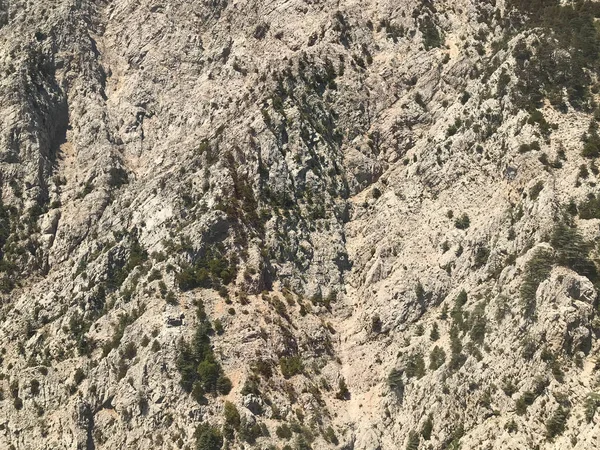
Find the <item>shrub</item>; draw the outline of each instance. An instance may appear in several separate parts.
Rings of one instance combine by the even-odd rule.
[[[173,305],[177,305],[178,303],[178,301],[175,295],[172,291],[168,291],[166,294],[165,299],[168,304]]]
[[[440,337],[440,335],[438,325],[436,322],[434,322],[430,333],[430,340],[433,341],[437,341]]]
[[[538,199],[539,195],[543,189],[544,188],[544,184],[542,181],[538,181],[529,191],[529,197],[534,201]]]
[[[415,287],[415,293],[417,300],[417,301],[422,302],[425,300],[425,290],[421,282],[419,281]]]
[[[339,382],[338,383],[338,391],[336,394],[336,398],[339,400],[348,400],[350,397],[350,393],[347,386],[345,381],[344,378],[340,378]]]
[[[563,383],[564,381],[564,373],[561,367],[560,362],[557,358],[553,358],[549,363],[549,366],[554,377],[559,383]]]
[[[435,346],[430,355],[430,363],[429,368],[432,370],[436,370],[442,366],[445,363],[446,355],[445,351],[441,347]]]
[[[130,360],[134,358],[137,354],[137,350],[136,346],[134,342],[131,342],[127,343],[123,351],[123,357]]]
[[[517,391],[517,387],[516,387],[512,378],[510,377],[505,377],[503,381],[502,389],[505,394],[506,395],[510,397]]]
[[[410,431],[408,437],[406,448],[406,450],[418,450],[420,440],[419,436],[416,432],[412,431]]]
[[[74,375],[74,381],[76,385],[79,385],[85,378],[85,374],[82,368],[77,368]]]
[[[288,357],[284,357],[280,358],[279,363],[282,374],[286,379],[299,374],[304,370],[303,363],[299,355]]]
[[[463,105],[465,105],[471,97],[470,93],[464,90],[461,96],[460,100]]]
[[[490,254],[490,250],[484,245],[478,245],[475,252],[474,264],[474,268],[480,268],[487,264],[488,259]]]
[[[238,410],[234,404],[228,401],[226,401],[224,405],[224,413],[225,423],[235,429],[239,428],[241,422],[241,418]]]
[[[423,36],[423,42],[426,50],[429,50],[433,48],[440,47],[443,43],[443,38],[440,32],[434,23],[432,18],[428,15],[423,18],[419,20],[419,28]]]
[[[464,212],[461,216],[455,219],[455,226],[457,229],[464,230],[468,229],[470,226],[470,220],[469,216],[465,213]]]
[[[250,444],[254,444],[257,438],[263,435],[263,430],[259,423],[250,423],[245,419],[246,418],[242,419],[240,427],[238,431],[238,435],[240,439]]]
[[[109,268],[108,287],[111,289],[117,289],[121,286],[128,276],[136,267],[145,263],[148,258],[148,253],[141,245],[136,235],[131,238],[131,241],[128,260],[124,265],[120,266],[114,263]]]
[[[213,322],[213,326],[215,331],[218,335],[222,335],[224,333],[224,329],[222,323],[223,322],[219,319],[217,319]]]
[[[477,307],[471,316],[469,321],[470,323],[470,335],[471,339],[474,343],[481,344],[483,343],[486,331],[486,319],[484,310],[483,305],[478,305]]]
[[[546,435],[547,439],[552,439],[557,436],[562,434],[564,432],[567,420],[570,413],[570,409],[560,406],[551,416],[546,423]]]
[[[31,379],[30,387],[32,396],[35,396],[39,394],[39,390],[40,384],[38,380],[34,379],[32,381]]]
[[[600,394],[592,393],[587,396],[585,401],[584,408],[585,418],[588,424],[592,421],[597,410],[600,405]]]
[[[466,303],[468,298],[466,292],[463,288],[455,300],[455,304],[451,312],[451,316],[453,321],[455,325],[459,327],[459,329],[464,329],[465,325],[463,315],[463,307]]]
[[[423,439],[427,441],[431,438],[431,434],[433,429],[433,417],[430,413],[423,425],[421,431],[421,435]]]
[[[425,372],[425,364],[422,354],[412,354],[408,359],[405,372],[408,378],[416,377],[418,379],[424,376]]]
[[[10,221],[9,210],[5,207],[0,198],[0,262],[3,258],[4,254],[3,256],[2,250],[5,244],[8,240],[11,233]]]
[[[198,364],[196,371],[199,380],[202,384],[205,390],[214,392],[217,388],[217,381],[219,378],[220,370],[220,366],[214,361],[210,358],[206,358]]]
[[[266,379],[270,379],[273,374],[272,366],[270,361],[263,359],[259,359],[252,365],[252,369],[255,373],[259,374]]]
[[[590,158],[597,158],[600,154],[600,137],[598,134],[598,126],[596,122],[592,120],[589,127],[588,132],[584,137],[584,146],[581,153],[583,157]]]
[[[223,443],[223,437],[218,429],[207,424],[204,423],[198,426],[194,434],[196,441],[196,450],[221,450]]]
[[[284,423],[276,428],[276,435],[281,439],[289,440],[292,436],[292,431],[288,425]]]
[[[440,312],[439,319],[444,321],[447,320],[448,316],[448,309],[449,309],[447,304],[444,304]]]
[[[391,390],[397,393],[402,393],[404,388],[404,384],[402,378],[402,372],[394,368],[388,375],[387,383]]]
[[[221,375],[217,380],[216,388],[220,395],[228,395],[232,388],[232,383],[230,379],[228,377]]]
[[[536,398],[535,394],[530,391],[525,391],[519,398],[516,402],[516,413],[519,415],[524,415],[526,411],[528,406],[532,405]]]
[[[511,420],[505,423],[504,428],[507,432],[512,433],[518,431],[518,427],[514,419],[511,419]]]
[[[455,135],[458,131],[462,125],[462,122],[460,118],[457,118],[453,124],[449,126],[446,132],[447,137],[450,137]]]
[[[449,368],[452,370],[456,370],[460,369],[466,360],[466,357],[462,353],[462,344],[461,340],[459,336],[459,329],[457,326],[453,325],[450,330],[451,348],[451,358],[449,364]]]
[[[161,272],[157,269],[153,269],[148,278],[148,282],[150,282],[161,279],[162,277],[162,276]]]
[[[585,242],[583,238],[576,229],[561,222],[556,225],[552,234],[551,243],[557,252],[556,263],[570,268],[579,274],[588,277],[591,281],[595,281],[597,277],[597,270],[593,262],[589,260],[588,256],[590,249],[589,244]]]
[[[176,364],[181,376],[180,384],[186,392],[193,392],[195,398],[200,400],[204,392],[227,394],[231,389],[231,383],[229,379],[224,376],[221,366],[216,360],[210,344],[210,339],[209,334],[212,330],[209,322],[205,313],[203,304],[200,302],[197,306],[197,315],[199,320],[194,337],[190,343],[182,342],[180,352]]]
[[[526,153],[532,150],[529,144],[524,143],[520,145],[519,150],[518,148],[519,153]]]
[[[325,440],[337,446],[339,443],[339,441],[335,433],[334,429],[330,426],[328,426],[323,434]]]
[[[549,250],[543,249],[538,249],[526,265],[524,273],[524,278],[520,290],[521,298],[524,303],[526,316],[531,316],[535,311],[536,293],[539,286],[550,274],[553,264],[553,255]]]
[[[587,200],[581,203],[577,208],[579,215],[581,219],[600,219],[600,199],[595,196],[594,194],[590,194]]]
[[[221,251],[216,248],[210,248],[204,251],[203,257],[199,258],[191,265],[186,266],[175,276],[181,290],[188,291],[197,288],[201,288],[218,287],[219,283],[229,284],[235,276],[237,270],[236,265],[233,260],[227,260],[223,255]]]

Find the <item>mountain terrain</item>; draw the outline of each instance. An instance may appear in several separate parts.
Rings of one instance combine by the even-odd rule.
[[[544,0],[169,0],[0,0],[0,449],[180,449],[193,450],[246,449],[440,450],[445,449],[600,449],[600,187],[600,2]]]

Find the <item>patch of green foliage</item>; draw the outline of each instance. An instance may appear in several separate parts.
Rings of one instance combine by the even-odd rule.
[[[304,369],[303,363],[300,355],[296,355],[289,357],[284,357],[280,358],[279,363],[282,374],[286,379],[290,378],[301,373]]]
[[[425,374],[425,363],[422,355],[417,353],[410,356],[407,362],[405,372],[408,378],[416,377],[418,379],[422,378]]]
[[[465,331],[465,323],[463,315],[463,306],[467,303],[468,297],[466,291],[462,289],[455,300],[454,306],[451,312],[451,317],[455,325],[461,330]]]
[[[596,120],[592,119],[589,126],[588,131],[584,135],[582,139],[584,144],[583,148],[581,152],[582,156],[589,158],[597,158],[600,154],[600,136],[598,133],[598,125]]]
[[[210,344],[210,336],[212,332],[211,324],[206,315],[203,304],[199,302],[197,308],[198,324],[193,338],[190,343],[182,341],[180,351],[177,361],[177,367],[181,376],[180,384],[186,392],[191,392],[198,401],[202,401],[204,393],[220,394],[227,395],[231,389],[231,381],[223,373],[222,367],[216,359]]]
[[[459,335],[459,328],[455,325],[453,325],[450,330],[451,348],[451,356],[450,360],[449,365],[450,370],[457,370],[461,368],[466,361],[466,356],[462,353],[463,347],[461,339]]]
[[[549,275],[552,269],[553,263],[553,253],[549,250],[539,248],[525,266],[524,279],[520,289],[520,293],[525,309],[525,314],[529,317],[533,315],[535,311],[536,301],[536,293],[539,286]]]
[[[551,245],[556,249],[556,262],[560,265],[565,266],[570,268],[579,274],[587,277],[594,283],[597,279],[597,270],[595,265],[589,258],[589,253],[591,249],[591,245],[586,242],[576,228],[564,222],[559,222],[555,227],[551,239]]]
[[[482,303],[476,306],[469,318],[469,324],[470,332],[469,332],[472,342],[479,344],[483,343],[487,327],[487,323],[485,315],[485,305]]]
[[[419,28],[423,36],[423,43],[426,50],[441,47],[443,43],[443,36],[434,22],[430,16],[426,16],[419,20]]]
[[[389,386],[391,390],[397,393],[402,393],[404,388],[404,384],[402,378],[402,371],[394,369],[389,373],[387,381]]]
[[[525,305],[525,313],[530,316],[535,312],[535,295],[539,284],[547,278],[554,264],[570,268],[579,274],[586,277],[595,284],[598,280],[598,273],[596,265],[590,258],[591,244],[586,242],[575,226],[570,221],[566,215],[562,220],[557,221],[552,233],[550,242],[555,252],[544,249],[538,249],[526,266],[524,280],[521,286],[521,297]]]
[[[538,181],[534,186],[530,188],[529,192],[529,196],[533,201],[537,200],[544,187],[544,183],[542,181]]]
[[[119,289],[123,283],[131,272],[137,267],[145,263],[148,259],[148,253],[141,245],[136,234],[134,234],[131,239],[131,243],[129,251],[129,256],[127,261],[123,266],[115,262],[109,270],[107,285],[110,289]]]
[[[585,220],[594,219],[600,219],[600,199],[593,194],[589,194],[587,199],[581,203],[579,205],[577,208],[580,218]]]
[[[10,218],[8,209],[6,208],[0,200],[0,262],[3,258],[3,254],[2,250],[9,237],[11,232],[10,225]]]
[[[176,276],[177,281],[181,290],[186,291],[198,288],[204,288],[217,287],[222,283],[226,285],[230,283],[235,276],[237,269],[234,259],[228,260],[221,251],[213,246],[205,251],[203,256],[199,258],[191,265],[185,266]]]
[[[409,434],[406,447],[406,450],[418,450],[419,446],[420,439],[419,435],[415,432],[410,430]]]
[[[210,425],[206,423],[201,423],[197,428],[194,434],[196,441],[196,450],[221,450],[223,443],[223,437],[221,433],[217,428]]]
[[[564,432],[567,420],[571,411],[567,408],[560,406],[552,415],[546,422],[546,436],[548,439],[552,439],[560,435]]]
[[[457,229],[464,230],[468,229],[470,226],[470,220],[469,216],[465,213],[455,219],[455,226]]]
[[[584,410],[586,422],[589,423],[592,421],[600,404],[600,394],[595,393],[591,393],[586,399],[584,405]]]
[[[292,431],[290,427],[285,423],[283,423],[276,428],[276,435],[281,439],[283,439],[288,440],[292,438]]]
[[[444,350],[439,346],[435,346],[430,355],[430,363],[429,368],[432,370],[436,370],[443,365],[446,359],[446,354]]]
[[[519,78],[517,105],[526,109],[531,109],[540,106],[546,97],[559,110],[565,110],[566,106],[562,97],[565,90],[570,104],[577,108],[587,108],[592,100],[589,88],[591,76],[600,66],[600,36],[594,20],[600,16],[600,5],[596,2],[580,0],[561,5],[560,0],[508,0],[506,5],[512,25],[517,31],[535,27],[542,30],[539,34],[541,38],[533,51],[523,42],[516,46],[513,54],[517,62],[517,74]]]

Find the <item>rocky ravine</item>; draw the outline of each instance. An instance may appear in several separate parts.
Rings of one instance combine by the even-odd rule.
[[[598,335],[598,278],[600,202],[597,198],[600,41],[594,23],[600,11],[594,1],[565,6],[553,1],[300,0],[248,1],[61,0],[31,2],[0,0],[0,292],[0,449],[276,448],[285,449],[592,449],[600,447]]]

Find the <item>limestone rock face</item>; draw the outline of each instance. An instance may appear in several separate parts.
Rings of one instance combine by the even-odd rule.
[[[169,0],[0,0],[0,449],[337,449],[358,450],[475,448],[486,449],[595,449],[600,447],[600,405],[598,292],[600,247],[598,96],[600,39],[593,25],[600,12],[595,2],[572,6],[540,2],[538,11],[518,0],[271,0]]]

